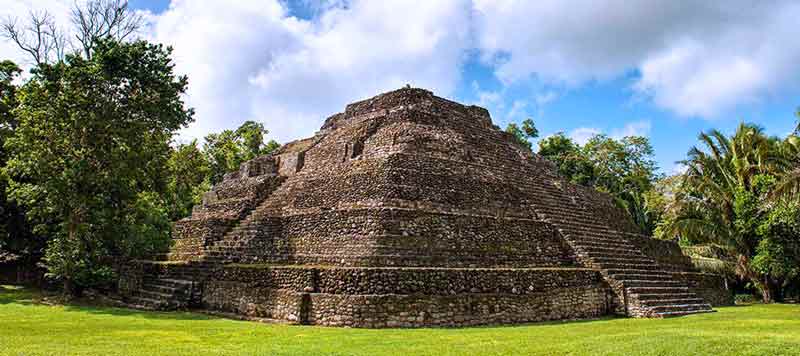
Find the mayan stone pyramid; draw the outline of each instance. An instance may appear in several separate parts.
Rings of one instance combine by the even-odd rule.
[[[171,251],[150,261],[135,261],[123,267],[119,287],[129,304],[161,309],[192,308],[307,324],[364,327],[450,326],[517,323],[545,320],[590,318],[612,313],[647,318],[712,311],[710,304],[727,304],[732,300],[721,277],[697,272],[676,244],[639,235],[626,213],[615,206],[609,196],[569,183],[559,176],[551,163],[517,144],[511,136],[493,125],[487,110],[446,100],[422,89],[404,88],[348,105],[344,112],[329,117],[315,136],[289,143],[273,154],[247,162],[206,195],[191,217],[175,223]]]

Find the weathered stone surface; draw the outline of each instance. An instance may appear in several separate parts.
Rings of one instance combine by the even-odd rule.
[[[348,105],[345,112],[331,116],[315,136],[289,143],[271,155],[245,163],[211,191],[192,217],[175,224],[175,242],[166,262],[145,261],[124,270],[119,288],[134,297],[151,289],[169,290],[153,281],[168,281],[200,307],[309,324],[367,327],[474,325],[592,317],[614,312],[635,316],[668,316],[711,310],[703,297],[723,300],[724,290],[713,278],[697,278],[674,243],[656,241],[638,234],[630,219],[607,195],[571,184],[559,176],[551,163],[519,146],[511,136],[493,125],[486,109],[450,102],[422,89],[401,89]],[[183,305],[171,296],[165,305]]]
[[[288,320],[309,324],[362,327],[423,326],[449,326],[528,322],[546,320],[597,317],[608,313],[611,301],[610,291],[596,270],[575,268],[557,269],[544,268],[523,269],[393,268],[382,267],[362,268],[334,267],[330,268],[273,266],[231,266],[217,272],[206,285],[203,301],[207,307],[257,317]]]

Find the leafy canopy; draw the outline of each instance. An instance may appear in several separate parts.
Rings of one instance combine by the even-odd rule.
[[[532,150],[532,145],[529,139],[534,139],[539,137],[539,132],[531,118],[526,118],[522,123],[521,127],[514,123],[509,123],[506,129],[506,132],[512,135],[518,143],[526,147],[529,151]]]
[[[193,112],[185,108],[181,96],[186,91],[187,79],[174,74],[169,48],[144,42],[123,43],[108,39],[98,39],[91,59],[69,54],[64,62],[40,65],[33,72],[33,77],[19,89],[19,107],[13,110],[19,125],[5,145],[11,154],[5,172],[11,177],[9,189],[10,198],[28,209],[28,214],[40,230],[52,233],[45,261],[50,272],[68,282],[84,285],[109,277],[111,259],[137,257],[151,252],[168,241],[169,229],[159,196],[167,189],[164,176],[172,134],[191,121]]]
[[[675,198],[674,211],[662,224],[666,237],[676,236],[691,244],[714,244],[726,247],[736,259],[735,271],[740,277],[753,283],[760,292],[765,302],[779,300],[782,290],[789,281],[796,276],[796,257],[800,251],[796,249],[800,236],[794,226],[800,219],[797,196],[775,201],[776,192],[781,186],[786,176],[796,169],[795,160],[786,154],[792,151],[785,146],[792,140],[781,140],[766,135],[761,127],[742,123],[730,138],[717,130],[701,133],[698,139],[704,147],[692,147],[687,154],[687,159],[681,162],[688,168]]]
[[[225,130],[219,133],[213,133],[206,136],[203,150],[207,157],[211,173],[211,183],[214,184],[221,181],[226,173],[237,170],[242,163],[264,154],[268,154],[279,147],[278,143],[272,140],[264,144],[264,138],[268,133],[263,124],[252,121],[247,121],[235,130]]]
[[[657,214],[648,209],[648,200],[655,197],[650,192],[653,188],[653,183],[657,178],[657,166],[653,158],[654,152],[647,137],[632,136],[616,139],[603,135],[595,135],[583,147],[561,132],[539,140],[539,154],[548,159],[556,165],[560,173],[574,183],[594,188],[611,194],[620,206],[628,211],[636,224],[647,234],[651,234],[656,225]]]

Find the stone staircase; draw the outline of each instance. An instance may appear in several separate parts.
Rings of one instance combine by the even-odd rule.
[[[218,267],[227,263],[238,262],[234,242],[253,237],[255,227],[264,214],[260,212],[275,190],[273,190],[253,209],[246,213],[245,217],[211,245],[203,249],[202,253],[184,261],[169,261],[169,253],[158,254],[150,263],[159,264],[165,267],[162,274],[149,276],[143,281],[141,289],[134,295],[127,298],[128,304],[135,308],[153,310],[172,310],[188,308],[199,289],[200,284]]]
[[[189,280],[162,278],[155,277],[146,279],[142,285],[141,289],[134,295],[129,297],[127,301],[129,305],[137,309],[156,310],[167,310],[186,309],[190,301],[194,282]]]
[[[587,266],[598,269],[615,292],[622,308],[617,311],[627,315],[637,317],[660,317],[677,316],[714,311],[708,303],[691,291],[687,285],[674,279],[669,271],[645,254],[625,236],[636,238],[647,238],[635,234],[613,230],[584,208],[559,187],[549,183],[550,179],[537,179],[530,188],[538,192],[539,200],[535,203],[537,215],[554,225],[561,233],[576,253],[580,262]]]
[[[194,261],[199,262],[211,263],[215,265],[241,262],[242,254],[241,246],[245,242],[257,237],[260,232],[261,221],[265,216],[266,205],[269,199],[265,199],[258,207],[254,209],[222,238],[207,248],[201,256]]]

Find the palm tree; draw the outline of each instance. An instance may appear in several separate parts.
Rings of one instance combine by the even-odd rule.
[[[676,218],[668,222],[665,230],[669,236],[679,236],[696,243],[715,243],[727,248],[736,256],[736,273],[741,277],[753,282],[761,292],[765,301],[772,301],[775,281],[771,280],[771,276],[760,274],[751,265],[759,240],[752,223],[759,212],[742,208],[757,204],[742,204],[749,199],[758,199],[763,193],[759,191],[758,176],[778,175],[786,169],[785,155],[780,154],[780,141],[765,135],[763,129],[755,125],[741,123],[731,138],[717,130],[701,133],[698,138],[705,148],[692,147],[687,154],[687,159],[680,162],[688,167],[675,203]]]
[[[788,169],[772,194],[771,198],[776,199],[793,199],[797,200],[800,196],[800,139],[797,135],[798,131],[786,138],[781,146],[781,154]]]

